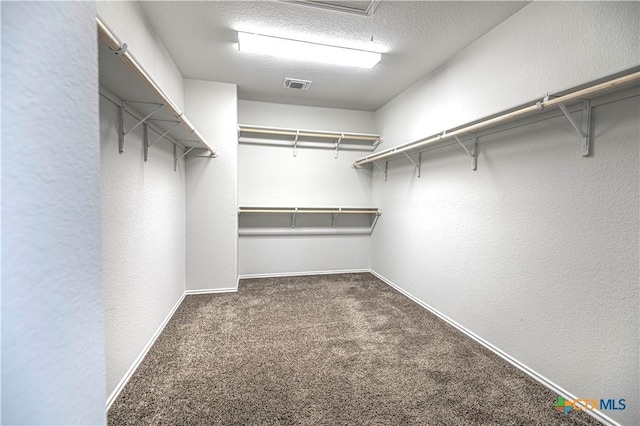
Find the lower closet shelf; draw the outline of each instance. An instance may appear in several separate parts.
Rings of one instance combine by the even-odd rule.
[[[368,207],[248,207],[244,206],[238,208],[239,220],[239,236],[243,237],[254,236],[258,237],[289,236],[327,236],[350,235],[371,235],[381,214],[380,209]]]

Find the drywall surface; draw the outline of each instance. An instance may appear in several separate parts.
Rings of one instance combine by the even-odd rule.
[[[242,124],[292,128],[312,130],[337,131],[364,133],[374,133],[375,125],[375,117],[374,112],[293,105],[242,100],[238,100],[238,122]]]
[[[370,236],[314,236],[310,237],[298,236],[296,237],[239,237],[239,267],[240,275],[246,276],[253,275],[288,275],[313,272],[331,272],[361,270],[369,270],[371,265]]]
[[[335,159],[333,149],[298,148],[295,158],[291,147],[246,144],[239,144],[239,205],[244,206],[337,207],[371,207],[371,174],[369,170],[355,170],[350,167],[351,162],[368,153],[342,150]],[[239,238],[239,270],[241,275],[298,273],[312,271],[332,271],[370,268],[370,236],[322,236],[306,237],[296,236],[254,237],[244,236]],[[243,124],[315,130],[373,133],[375,126],[371,112],[287,105],[249,101],[239,101],[238,110],[239,122]],[[327,228],[331,227],[331,215],[324,217]]]
[[[173,145],[163,139],[149,148],[149,160],[144,163],[141,125],[126,136],[124,153],[118,153],[118,109],[113,103],[101,97],[100,106],[100,126],[102,177],[101,182],[102,236],[103,244],[103,280],[104,286],[107,377],[107,395],[112,393],[185,291],[185,186],[184,161],[180,162],[176,172],[173,165]],[[137,122],[125,113],[125,129],[131,128]]]
[[[640,4],[636,2],[532,2],[467,48],[442,67],[426,76],[375,113],[376,120],[386,141],[381,149],[439,133],[443,131],[528,102],[541,100],[547,92],[555,93],[637,65],[640,61],[640,33],[637,28],[640,20]]]
[[[2,215],[2,424],[93,424],[104,424],[105,379],[99,197],[100,183],[98,108],[97,47],[94,3],[22,2],[2,2],[2,15]],[[60,54],[61,49],[74,54]]]
[[[199,158],[188,158],[186,164],[186,212],[187,252],[186,261],[188,290],[224,289],[237,288],[237,182],[238,178],[237,139],[237,98],[236,85],[186,79],[184,83],[185,91],[185,112],[206,140],[217,149],[219,155],[217,159]]]
[[[638,97],[594,108],[592,122],[593,154],[585,159],[579,155],[579,139],[564,116],[480,139],[479,170],[472,172],[469,159],[457,145],[423,153],[422,178],[415,177],[413,168],[401,159],[390,161],[387,183],[378,171],[373,172],[373,201],[384,211],[373,236],[372,269],[577,397],[627,399],[625,411],[605,411],[606,415],[624,424],[638,424],[640,398],[638,394],[638,258],[639,254],[638,191]],[[463,52],[435,74],[427,77],[376,113],[381,131],[392,145],[425,136],[542,95],[612,73],[638,63],[638,3],[559,3],[533,2]]]
[[[162,43],[152,27],[148,22],[140,3],[132,1],[97,1],[97,15],[122,43],[126,43],[129,50],[157,84],[179,108],[184,109],[184,93],[182,76]]]

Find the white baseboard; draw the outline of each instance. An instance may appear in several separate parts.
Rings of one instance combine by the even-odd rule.
[[[108,411],[113,403],[117,398],[136,370],[167,324],[174,314],[186,295],[185,291],[175,304],[141,352],[132,364],[126,373],[113,391],[109,396],[106,402],[106,410]]]
[[[262,274],[245,274],[239,275],[239,280],[243,279],[258,278],[271,278],[280,277],[299,276],[318,275],[341,274],[358,273],[362,273],[371,272],[371,269],[349,269],[345,270],[335,270],[321,271],[299,272],[268,273]]]
[[[370,269],[371,273],[385,283],[432,313],[447,323],[454,327],[508,362],[551,390],[558,395],[570,400],[574,400],[578,398],[566,390],[498,348],[429,305],[376,272]],[[623,426],[607,416],[598,410],[582,410],[602,423],[609,426]]]
[[[211,289],[189,290],[185,291],[185,295],[207,294],[218,293],[229,293],[236,292],[238,291],[237,287],[235,288],[231,288]]]

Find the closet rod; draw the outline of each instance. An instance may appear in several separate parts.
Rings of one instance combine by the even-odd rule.
[[[445,131],[438,135],[426,139],[422,139],[388,149],[355,161],[354,160],[353,167],[359,167],[365,164],[392,157],[411,151],[465,134],[473,133],[483,129],[516,119],[525,115],[551,107],[582,99],[635,81],[640,79],[640,71],[620,77],[564,95],[556,98],[543,100],[533,105],[508,113],[465,127],[449,132]]]
[[[353,140],[374,141],[379,141],[381,136],[372,135],[349,133],[325,132],[317,131],[286,129],[276,129],[239,125],[237,129],[241,132],[277,135],[297,136],[318,137],[329,137],[340,138],[340,137]]]
[[[211,152],[214,157],[217,156],[217,151],[209,145],[203,137],[189,120],[185,117],[183,112],[178,108],[137,61],[133,55],[124,48],[125,47],[98,17],[96,17],[99,35],[107,44],[110,49],[115,52],[122,52],[118,54],[131,70],[137,74],[149,89],[156,94],[169,109],[174,116],[181,121],[194,136]]]

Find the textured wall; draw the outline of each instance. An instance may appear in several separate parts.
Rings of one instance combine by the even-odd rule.
[[[97,15],[120,40],[125,43],[138,61],[157,84],[179,108],[184,109],[184,93],[182,76],[159,38],[155,33],[152,26],[148,23],[141,5],[137,2],[129,1],[97,1]]]
[[[105,381],[103,312],[100,267],[99,153],[97,55],[95,21],[95,4],[88,2],[78,3],[36,2],[2,2],[2,9],[2,292],[2,424],[104,424]]]
[[[638,97],[593,109],[593,153],[588,159],[579,156],[577,135],[563,117],[481,139],[478,172],[471,172],[469,160],[457,146],[424,153],[421,178],[417,179],[406,161],[391,160],[388,181],[374,171],[374,203],[379,203],[384,211],[373,239],[372,269],[578,397],[627,399],[626,411],[605,413],[624,424],[636,424],[639,416],[638,375],[638,154]],[[380,130],[391,144],[406,142],[497,111],[591,79],[598,78],[638,63],[638,3],[558,3],[534,2],[476,42],[433,75],[424,78],[377,113]]]
[[[232,84],[211,82],[196,80],[185,80],[185,90],[186,114],[201,133],[218,152],[220,156],[216,159],[196,158],[187,158],[186,191],[187,290],[196,290],[237,288],[237,180],[238,174],[237,163],[237,103],[236,86]]]
[[[142,125],[127,135],[124,154],[118,153],[117,118],[117,107],[110,102],[101,98],[100,108],[102,173],[101,180],[102,235],[103,241],[103,281],[104,285],[107,377],[107,394],[111,394],[185,290],[185,188],[184,161],[180,162],[178,170],[174,173],[172,144],[163,140],[153,145],[149,151],[149,161],[145,163],[143,157]],[[125,113],[125,128],[131,128],[136,122]]]
[[[552,93],[572,87],[636,65],[640,62],[639,4],[635,2],[533,2],[465,49],[446,64],[417,82],[377,112],[376,121],[382,125],[387,146],[392,146],[436,133],[527,102],[540,100],[548,92]]]
[[[371,173],[367,170],[354,170],[350,166],[354,160],[363,156],[367,152],[341,151],[336,160],[332,150],[300,148],[294,158],[292,148],[239,144],[239,204],[251,206],[290,206],[294,207],[317,206],[371,206]],[[264,237],[247,237],[239,238],[239,274],[268,274],[342,270],[370,268],[370,236]],[[244,124],[320,130],[372,133],[375,126],[372,112],[308,107],[247,101],[239,101],[239,123]]]

